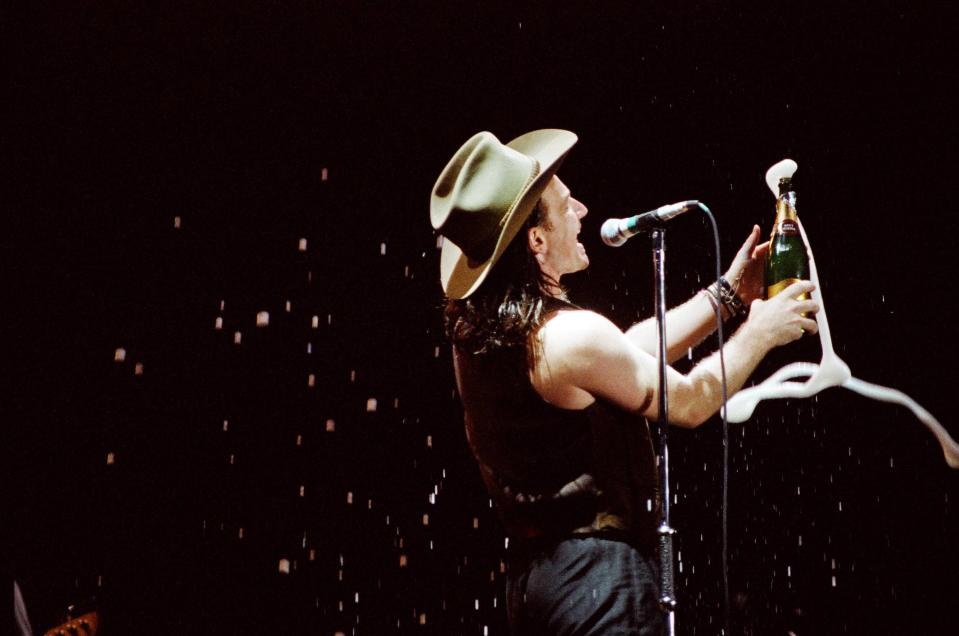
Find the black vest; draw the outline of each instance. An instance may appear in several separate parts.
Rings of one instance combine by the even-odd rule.
[[[647,421],[639,415],[629,413],[599,399],[584,410],[563,409],[548,404],[536,391],[530,382],[525,348],[516,348],[481,354],[469,354],[453,348],[458,385],[465,412],[466,433],[483,478],[509,535],[514,540],[566,538],[574,535],[606,533],[624,539],[651,554],[656,544],[655,530],[659,521],[659,492],[655,457]]]

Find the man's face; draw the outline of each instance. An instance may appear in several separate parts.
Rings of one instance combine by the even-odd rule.
[[[535,253],[543,271],[558,281],[561,275],[584,270],[590,263],[583,245],[576,240],[581,228],[581,219],[589,212],[584,204],[570,196],[570,191],[557,176],[553,176],[542,195],[540,201],[542,217],[546,222],[532,231],[539,231],[537,237],[541,240],[531,246]],[[535,240],[531,233],[531,242]]]

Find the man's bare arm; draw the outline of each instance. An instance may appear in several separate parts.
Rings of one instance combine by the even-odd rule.
[[[637,411],[650,418],[658,418],[658,373],[655,358],[637,346],[607,319],[591,311],[560,312],[549,321],[540,334],[542,353],[533,374],[533,384],[545,399],[562,408],[582,408],[596,398],[608,400],[626,410]],[[770,301],[755,301],[749,319],[727,344],[725,350],[728,395],[738,390],[770,349],[797,339],[805,332],[815,333],[817,327],[815,321],[801,315],[818,311],[818,306],[812,301],[797,301],[794,297],[813,288],[810,282],[798,282]],[[719,358],[717,353],[704,360],[686,375],[667,367],[670,423],[686,427],[696,427],[720,409],[722,398]]]
[[[685,355],[689,348],[696,346],[715,330],[715,312],[712,304],[706,294],[701,292],[697,294],[683,304],[668,311],[666,318],[667,361],[671,364]],[[649,354],[655,356],[658,345],[655,316],[630,327],[625,333],[634,345]],[[727,317],[725,310],[723,316]]]

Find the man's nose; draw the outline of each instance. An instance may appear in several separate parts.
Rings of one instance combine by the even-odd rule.
[[[574,211],[578,218],[582,218],[586,216],[588,212],[588,208],[581,202],[575,199],[572,199]]]

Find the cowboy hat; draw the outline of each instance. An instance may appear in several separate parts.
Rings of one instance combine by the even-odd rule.
[[[555,129],[543,129],[527,133],[504,145],[490,132],[478,132],[459,149],[438,178],[431,195],[430,212],[432,226],[444,237],[441,255],[440,279],[445,292],[450,299],[464,299],[476,290],[526,221],[550,180],[578,138],[573,132]]]

